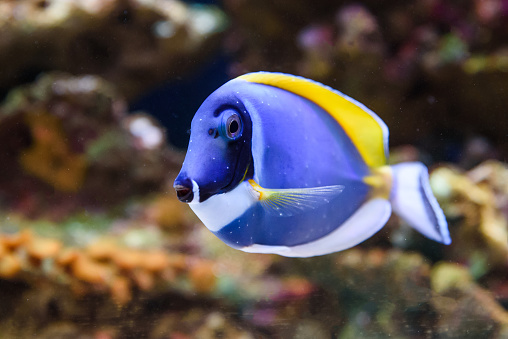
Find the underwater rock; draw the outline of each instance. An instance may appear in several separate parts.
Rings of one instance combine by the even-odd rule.
[[[225,16],[216,6],[192,6],[176,0],[168,1],[115,0],[107,1],[28,0],[30,1],[8,1],[0,4],[0,63],[5,66],[0,75],[0,93],[5,93],[10,88],[33,79],[38,73],[57,70],[79,75],[84,74],[96,74],[116,84],[121,94],[129,98],[136,97],[149,88],[161,82],[184,74],[201,62],[218,46],[218,37],[225,27]]]
[[[453,333],[453,337],[470,338],[488,337],[493,338],[504,338],[508,330],[508,314],[504,308],[496,302],[491,293],[475,285],[467,269],[455,264],[441,263],[434,266],[431,273],[431,283],[434,291],[439,293],[432,298],[432,303],[440,315],[436,328],[436,334],[441,337],[449,337]]]
[[[506,270],[508,266],[508,185],[508,165],[497,161],[487,161],[468,171],[449,166],[443,166],[436,169],[431,175],[431,183],[435,194],[450,222],[451,235],[454,240],[452,246],[444,252],[444,258],[451,261],[461,263],[467,267],[471,275],[485,287],[492,291],[496,299],[506,307],[508,300],[508,285],[506,281]]]
[[[29,337],[56,338],[108,338],[112,339],[131,338],[225,338],[266,338],[262,334],[228,316],[228,309],[213,310],[214,304],[203,305],[196,300],[176,294],[159,294],[158,298],[146,295],[142,298],[137,298],[132,301],[136,306],[117,307],[108,299],[96,297],[91,300],[75,298],[64,288],[39,283],[39,289],[14,288],[12,283],[0,282],[2,288],[11,289],[11,294],[4,304],[9,307],[17,305],[9,317],[9,321],[5,321],[5,317],[0,317],[0,330],[4,338],[25,338]]]
[[[160,323],[153,329],[148,338],[153,339],[173,338],[177,339],[198,338],[208,339],[219,338],[233,338],[244,339],[265,338],[258,333],[251,333],[238,327],[228,316],[219,311],[194,310],[194,312],[190,312],[186,314],[181,314],[169,313],[164,315],[161,319]]]
[[[213,260],[191,255],[166,251],[161,248],[133,248],[121,243],[125,236],[101,236],[86,247],[70,247],[60,240],[44,238],[29,230],[0,235],[0,291],[9,293],[2,301],[4,308],[0,312],[0,331],[5,338],[58,335],[62,333],[72,333],[76,336],[106,334],[111,338],[139,337],[164,338],[173,333],[179,333],[184,337],[214,338],[219,334],[226,338],[260,338],[255,329],[250,329],[247,322],[229,315],[232,311],[231,299],[216,298],[216,294],[225,296],[217,280],[228,280],[227,273],[216,269],[218,259]],[[301,285],[293,281],[291,289],[300,294]],[[259,279],[250,275],[243,279]],[[242,299],[254,300],[252,295]],[[33,251],[34,246],[43,250]],[[111,322],[116,324],[112,329]],[[9,309],[13,312],[4,312]]]
[[[30,80],[42,71],[57,69],[75,74],[96,73],[114,84],[94,75],[71,76],[57,72],[41,76],[33,84],[11,91],[0,110],[0,337],[143,338],[299,338],[338,337],[459,338],[504,337],[508,334],[508,287],[506,269],[508,262],[508,170],[506,164],[488,161],[468,171],[447,165],[437,166],[431,175],[432,187],[449,220],[453,242],[451,246],[429,245],[422,238],[406,237],[394,217],[387,228],[362,245],[343,252],[317,258],[294,259],[238,252],[221,243],[176,199],[171,185],[184,157],[167,146],[165,132],[153,118],[143,113],[129,114],[121,94],[131,98],[158,82],[183,74],[216,47],[225,17],[213,7],[196,7],[175,1],[38,1],[0,2],[0,60],[5,66],[0,75],[0,92]],[[232,60],[231,75],[262,69],[300,74],[322,81],[366,103],[387,121],[394,144],[414,143],[393,155],[392,161],[422,160],[427,163],[452,158],[468,169],[487,158],[504,154],[488,145],[473,143],[468,155],[459,156],[461,135],[454,139],[451,129],[475,135],[492,132],[494,145],[505,145],[506,69],[506,11],[500,1],[432,1],[339,3],[332,1],[225,1],[224,5],[232,20],[233,29],[226,33],[225,47]]]
[[[164,338],[171,334],[184,338],[214,338],[219,335],[224,338],[243,338],[284,337],[307,338],[310,332],[322,336],[348,337],[358,335],[365,337],[415,337],[422,333],[430,337],[451,337],[476,338],[486,333],[492,338],[501,338],[508,325],[508,314],[495,300],[493,295],[476,284],[465,266],[441,262],[433,266],[420,255],[393,250],[371,250],[354,249],[318,259],[286,259],[274,260],[275,256],[247,255],[237,259],[239,265],[255,264],[269,256],[269,269],[261,272],[251,271],[246,267],[236,276],[233,260],[213,256],[219,286],[196,295],[194,288],[189,290],[179,282],[179,274],[162,284],[158,283],[145,289],[135,281],[135,269],[115,271],[111,259],[103,259],[98,265],[109,266],[113,275],[105,281],[84,282],[69,289],[65,279],[82,279],[78,277],[69,276],[62,280],[62,272],[42,275],[31,268],[16,278],[25,281],[22,285],[13,280],[0,280],[0,288],[11,291],[9,297],[3,299],[6,307],[16,304],[15,312],[7,315],[0,312],[0,329],[8,338],[53,333],[59,328],[79,334],[108,333],[112,339],[133,335],[151,338]],[[233,295],[226,291],[228,285],[241,292]],[[186,262],[193,262],[199,258],[187,257]],[[205,259],[197,265],[208,266]],[[231,271],[230,277],[220,272]],[[79,252],[79,256],[86,256],[86,252]],[[109,286],[109,293],[104,288],[105,284]],[[111,328],[111,321],[117,325]]]
[[[364,250],[355,248],[318,261],[307,259],[300,261],[298,271],[313,280],[321,282],[317,285],[326,286],[324,293],[328,293],[325,299],[330,301],[324,304],[333,309],[327,311],[335,315],[335,321],[320,322],[329,333],[334,333],[335,337],[398,337],[402,338],[425,337],[450,337],[473,338],[483,337],[502,338],[506,332],[508,324],[508,313],[496,300],[494,295],[477,284],[466,266],[445,262],[440,262],[433,265],[418,253],[406,253],[396,250],[384,250],[376,249]],[[325,315],[320,315],[317,310],[313,315],[318,319],[325,319]],[[326,269],[329,274],[322,274]]]
[[[462,259],[463,264],[444,262],[433,264],[422,255],[394,249],[368,248],[369,244],[322,257],[299,259],[241,252],[225,246],[201,225],[192,226],[192,216],[174,229],[154,222],[154,212],[147,212],[168,198],[163,195],[146,201],[134,208],[129,220],[112,218],[104,221],[88,217],[79,228],[76,221],[61,222],[52,226],[46,221],[28,220],[11,214],[1,216],[0,257],[0,290],[9,293],[2,299],[6,309],[16,309],[13,315],[0,311],[0,331],[10,337],[23,337],[63,332],[89,336],[103,334],[115,338],[132,337],[163,338],[172,333],[184,338],[221,336],[227,338],[299,337],[306,338],[311,333],[333,337],[417,337],[424,333],[426,337],[454,337],[474,338],[484,333],[499,339],[508,327],[508,314],[497,301],[503,286],[489,279],[476,282],[475,269]],[[504,165],[486,163],[484,169],[473,175],[474,180],[486,180],[500,192],[505,189]],[[450,259],[455,247],[466,248],[467,240],[452,227],[453,246],[446,248],[445,259]],[[444,209],[453,222],[450,206],[445,202]],[[40,236],[40,232],[55,235],[51,238]],[[482,286],[490,286],[494,293],[485,290]],[[462,184],[465,191],[472,189]]]
[[[166,181],[178,170],[181,156],[166,146],[164,130],[150,117],[141,113],[128,115],[126,111],[126,104],[109,83],[97,77],[89,75],[78,77],[55,73],[43,76],[34,84],[13,90],[0,108],[0,157],[3,167],[0,177],[0,207],[16,210],[28,216],[35,216],[43,213],[47,216],[60,218],[77,209],[90,208],[107,208],[132,197],[162,190]]]
[[[508,264],[508,187],[506,183],[508,176],[508,168],[506,164],[495,161],[487,161],[467,172],[454,167],[440,167],[431,173],[430,182],[436,196],[452,225],[450,229],[454,243],[446,254],[449,259],[468,264],[477,279],[492,270],[500,269],[505,270]]]

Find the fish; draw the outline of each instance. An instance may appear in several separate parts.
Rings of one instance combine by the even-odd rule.
[[[269,253],[289,257],[310,257],[324,255],[348,249],[370,238],[386,224],[393,211],[411,227],[432,240],[448,245],[451,241],[446,218],[431,190],[427,166],[419,162],[409,162],[388,166],[388,128],[378,116],[363,104],[330,87],[306,78],[282,73],[256,72],[242,75],[225,83],[206,98],[192,119],[189,144],[181,170],[175,180],[174,185],[178,199],[186,203],[209,230],[229,246],[249,253]]]

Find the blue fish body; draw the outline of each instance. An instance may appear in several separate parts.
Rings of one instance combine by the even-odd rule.
[[[298,213],[297,217],[282,217],[266,212],[260,204],[253,206],[238,219],[232,222],[216,233],[222,240],[234,247],[242,247],[258,244],[291,246],[318,239],[331,231],[352,215],[366,198],[369,188],[361,179],[368,173],[368,168],[363,162],[355,147],[337,122],[321,108],[309,100],[280,89],[261,84],[244,82],[237,84],[230,82],[224,89],[234,91],[241,99],[259,131],[253,131],[259,134],[256,143],[252,146],[254,162],[254,179],[260,186],[279,189],[315,187],[339,184],[349,188],[327,204]],[[318,222],[320,227],[308,227]]]
[[[228,245],[249,252],[274,253],[287,256],[307,257],[339,251],[353,246],[373,235],[385,224],[392,210],[407,209],[407,196],[415,200],[413,206],[399,214],[418,230],[432,239],[445,243],[450,242],[446,221],[429,188],[427,169],[419,163],[404,164],[394,168],[386,166],[388,130],[382,121],[366,107],[337,91],[307,79],[284,74],[260,72],[248,74],[228,82],[209,96],[196,113],[191,125],[191,136],[188,150],[182,169],[174,183],[180,200],[187,202],[207,227]]]

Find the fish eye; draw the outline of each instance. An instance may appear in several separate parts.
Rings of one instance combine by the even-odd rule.
[[[241,135],[243,128],[242,122],[240,116],[234,110],[228,109],[223,112],[221,120],[221,126],[220,130],[222,135],[231,140],[237,140]]]

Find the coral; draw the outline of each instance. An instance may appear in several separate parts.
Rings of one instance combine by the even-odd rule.
[[[87,166],[85,155],[75,154],[71,153],[66,142],[67,137],[63,134],[58,118],[47,113],[36,113],[25,117],[33,141],[33,145],[20,154],[19,159],[21,165],[26,172],[31,174],[50,184],[58,190],[63,191],[76,191],[80,189],[83,183]]]
[[[172,152],[164,142],[165,138],[163,129],[151,118],[141,113],[127,115],[125,102],[115,93],[110,84],[99,78],[92,76],[74,77],[62,74],[50,74],[42,77],[34,84],[13,90],[0,108],[1,153],[0,158],[4,164],[0,179],[0,195],[9,207],[20,211],[26,215],[37,215],[43,212],[49,216],[62,217],[78,208],[109,206],[122,202],[126,197],[157,191],[176,172],[181,155]]]
[[[153,329],[152,333],[150,333],[149,338],[173,338],[177,339],[196,338],[210,339],[219,337],[226,338],[251,339],[258,338],[259,336],[240,329],[235,324],[230,321],[226,315],[218,311],[207,312],[205,311],[194,311],[182,316],[178,314],[166,314],[161,320],[159,325]]]
[[[128,248],[111,239],[104,238],[84,248],[67,247],[59,240],[37,236],[28,229],[12,235],[0,235],[0,242],[1,253],[0,260],[0,277],[5,278],[16,278],[24,275],[27,280],[34,279],[39,275],[45,275],[55,281],[67,286],[80,295],[86,295],[93,292],[109,292],[113,299],[120,304],[125,304],[131,300],[134,289],[145,291],[153,290],[164,282],[174,283],[178,279],[183,279],[188,281],[192,289],[200,293],[210,293],[215,287],[216,280],[213,271],[214,263],[210,261],[180,254],[173,254],[160,250],[153,249],[147,250]]]
[[[508,168],[505,164],[494,161],[487,161],[467,172],[451,167],[439,167],[431,174],[431,185],[446,214],[452,222],[452,238],[457,239],[449,258],[459,262],[467,262],[475,268],[475,272],[479,277],[491,270],[501,267],[505,269],[508,262],[508,221],[507,204],[508,188],[504,179],[508,176]],[[454,222],[459,225],[453,227]]]
[[[487,208],[502,216],[506,197],[505,165],[489,161],[467,173],[467,180],[444,166],[433,171],[431,181],[452,224],[453,244],[442,257],[445,261],[433,263],[420,254],[395,249],[369,248],[370,244],[319,258],[295,259],[268,255],[243,253],[227,247],[199,224],[194,226],[195,217],[173,206],[163,211],[176,201],[163,193],[129,206],[134,212],[124,219],[113,217],[101,221],[97,216],[80,217],[52,224],[11,214],[2,215],[0,243],[0,288],[11,292],[4,302],[8,310],[16,305],[14,314],[0,313],[0,331],[8,337],[49,336],[63,333],[75,335],[161,338],[170,336],[183,337],[293,337],[314,335],[347,337],[357,335],[368,336],[416,337],[422,332],[431,337],[450,336],[473,338],[486,334],[498,339],[507,331],[508,314],[498,302],[504,300],[505,283],[495,274],[496,266],[505,271],[501,261],[495,262],[498,244],[491,241],[485,229],[475,224]],[[484,251],[490,257],[490,272],[474,266],[472,253]],[[465,236],[469,231],[482,240],[475,243]],[[497,204],[484,203],[495,196]],[[453,225],[460,221],[463,229]],[[472,216],[459,216],[468,211]],[[489,287],[495,295],[484,288]]]
[[[152,0],[148,1],[128,0],[101,1],[29,0],[20,2],[10,1],[0,3],[0,61],[5,67],[0,76],[0,92],[6,92],[9,88],[31,79],[40,72],[55,70],[63,71],[78,75],[85,74],[96,74],[116,83],[121,93],[130,98],[140,95],[146,89],[168,79],[185,73],[217,47],[217,36],[225,28],[225,16],[214,6],[191,6],[175,0],[169,1]]]
[[[366,337],[395,337],[408,338],[417,337],[424,333],[426,337],[448,337],[475,338],[485,336],[496,338],[502,338],[508,326],[508,313],[496,300],[493,294],[476,284],[466,267],[441,261],[433,266],[418,253],[406,253],[395,250],[386,250],[374,249],[370,250],[352,249],[335,255],[331,260],[322,262],[318,271],[315,263],[307,259],[309,266],[301,266],[307,276],[314,276],[328,286],[327,292],[336,291],[335,298],[340,299],[335,310],[348,310],[347,315],[342,318],[336,313],[341,325],[337,337],[361,336]],[[328,268],[330,273],[324,276],[321,272]],[[325,322],[320,323],[326,327],[331,325]],[[329,327],[328,334],[333,330]]]
[[[211,6],[186,5],[175,0],[47,1],[0,2],[0,60],[5,66],[0,75],[0,93],[9,92],[0,110],[0,338],[260,338],[383,337],[410,338],[503,338],[508,334],[508,228],[508,165],[488,159],[506,155],[505,139],[506,75],[506,7],[501,0],[378,2],[369,0],[348,4],[330,1],[223,1],[233,28],[225,33],[224,50],[231,59],[230,75],[259,70],[283,71],[307,76],[337,88],[371,107],[387,121],[394,144],[412,143],[392,150],[391,162],[420,160],[432,166],[431,185],[449,221],[453,244],[444,246],[425,239],[393,217],[378,234],[353,249],[321,257],[300,259],[247,253],[231,249],[214,237],[175,196],[171,185],[184,157],[167,145],[165,129],[144,112],[127,112],[126,101],[163,80],[174,79],[208,57],[226,23],[222,12]],[[75,75],[54,72],[40,75],[33,84],[11,89],[47,70],[63,70]],[[456,165],[434,165],[442,159],[456,161]]]
[[[13,216],[2,216],[6,220],[12,220],[7,227],[11,232],[0,234],[0,285],[5,290],[14,290],[4,305],[16,303],[16,312],[9,314],[0,314],[0,330],[7,338],[14,337],[57,335],[62,332],[84,335],[108,334],[113,338],[137,336],[160,338],[178,334],[184,337],[215,337],[218,333],[227,338],[252,338],[260,335],[246,319],[231,318],[227,313],[237,303],[253,304],[268,292],[278,308],[290,305],[293,300],[307,300],[314,289],[312,284],[303,278],[275,279],[272,275],[265,276],[261,274],[273,259],[245,265],[248,261],[240,262],[232,255],[221,259],[215,255],[192,254],[168,249],[166,241],[159,245],[152,241],[140,242],[140,225],[150,214],[142,213],[139,220],[129,220],[131,224],[138,224],[136,244],[132,244],[131,232],[133,226],[109,230],[109,234],[103,230],[94,236],[82,234],[89,242],[73,246],[69,240],[77,230],[69,229],[60,235],[54,234],[52,238],[42,237],[30,229],[14,231],[15,227],[29,225],[40,232],[45,228],[36,228],[33,221]],[[189,243],[195,240],[197,234],[184,234],[178,231],[180,242]],[[173,237],[174,233],[158,235],[163,238]],[[243,281],[247,293],[238,290]],[[91,333],[89,323],[95,323]],[[53,225],[61,229],[65,225]]]
[[[431,274],[431,282],[433,290],[438,293],[432,300],[434,306],[441,316],[436,327],[436,331],[439,336],[445,336],[453,332],[455,336],[466,338],[489,337],[502,337],[508,332],[508,313],[493,298],[492,294],[474,284],[470,275],[466,268],[458,265],[447,263],[441,263],[433,268]]]

